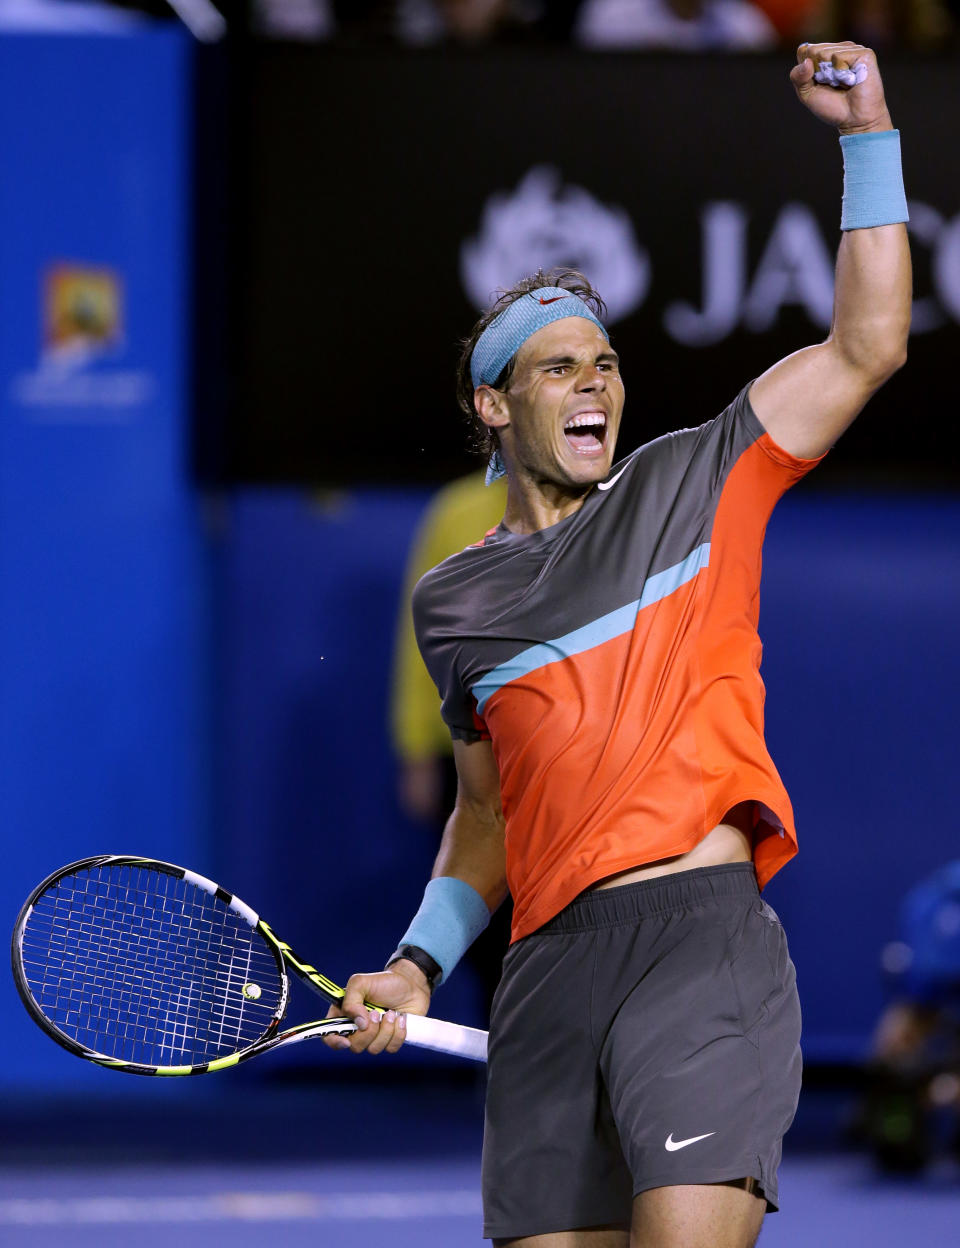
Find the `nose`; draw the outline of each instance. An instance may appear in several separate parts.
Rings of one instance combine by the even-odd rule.
[[[583,367],[577,379],[577,388],[579,392],[590,393],[604,390],[606,386],[606,375],[595,365],[590,364]]]

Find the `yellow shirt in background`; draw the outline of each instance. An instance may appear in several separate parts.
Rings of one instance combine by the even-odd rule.
[[[444,486],[431,502],[417,531],[408,561],[396,638],[391,695],[391,735],[396,754],[405,761],[416,761],[442,754],[452,754],[452,745],[449,731],[441,719],[439,694],[421,659],[415,638],[410,604],[413,587],[425,573],[451,555],[478,541],[502,520],[506,501],[506,478],[500,478],[488,487],[484,485],[485,473],[484,469]]]

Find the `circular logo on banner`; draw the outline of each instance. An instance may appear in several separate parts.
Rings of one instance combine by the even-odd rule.
[[[478,234],[461,245],[460,270],[465,292],[479,310],[488,307],[497,289],[506,288],[539,268],[567,265],[581,270],[601,294],[608,308],[608,324],[621,320],[642,305],[650,284],[650,263],[646,251],[638,245],[631,220],[623,208],[604,204],[583,188],[563,183],[560,171],[547,165],[532,168],[513,191],[492,193],[484,205]]]

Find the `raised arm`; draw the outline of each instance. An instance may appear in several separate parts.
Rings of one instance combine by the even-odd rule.
[[[427,1014],[433,989],[422,964],[431,970],[438,965],[447,976],[462,953],[506,896],[504,828],[498,771],[489,741],[453,742],[459,787],[454,810],[448,820],[424,902],[399,946],[413,945],[412,957],[392,958],[386,971],[350,976],[342,1004],[330,1009],[330,1016],[342,1014],[356,1019],[359,1030],[350,1037],[327,1037],[328,1047],[371,1053],[394,1052],[403,1044],[406,1013]],[[382,1020],[365,1008],[366,1000],[388,1009]]]
[[[752,386],[749,397],[759,419],[775,442],[798,458],[815,458],[827,451],[855,418],[872,394],[905,362],[910,318],[912,279],[906,225],[901,223],[864,226],[858,223],[884,217],[903,222],[906,214],[896,208],[897,191],[883,165],[893,165],[895,139],[875,55],[870,49],[849,43],[802,45],[790,76],[799,99],[820,119],[836,127],[842,136],[889,135],[876,140],[857,138],[844,151],[846,170],[843,233],[837,257],[833,320],[827,341],[793,353],[763,374]],[[845,89],[816,84],[813,76],[820,62],[830,62],[836,70],[864,64],[868,73],[862,83]]]

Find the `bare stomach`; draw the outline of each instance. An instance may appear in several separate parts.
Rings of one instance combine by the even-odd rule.
[[[739,804],[727,812],[722,822],[715,827],[692,849],[684,854],[631,868],[606,878],[592,886],[596,889],[604,889],[702,867],[750,861],[752,856],[753,801]]]

